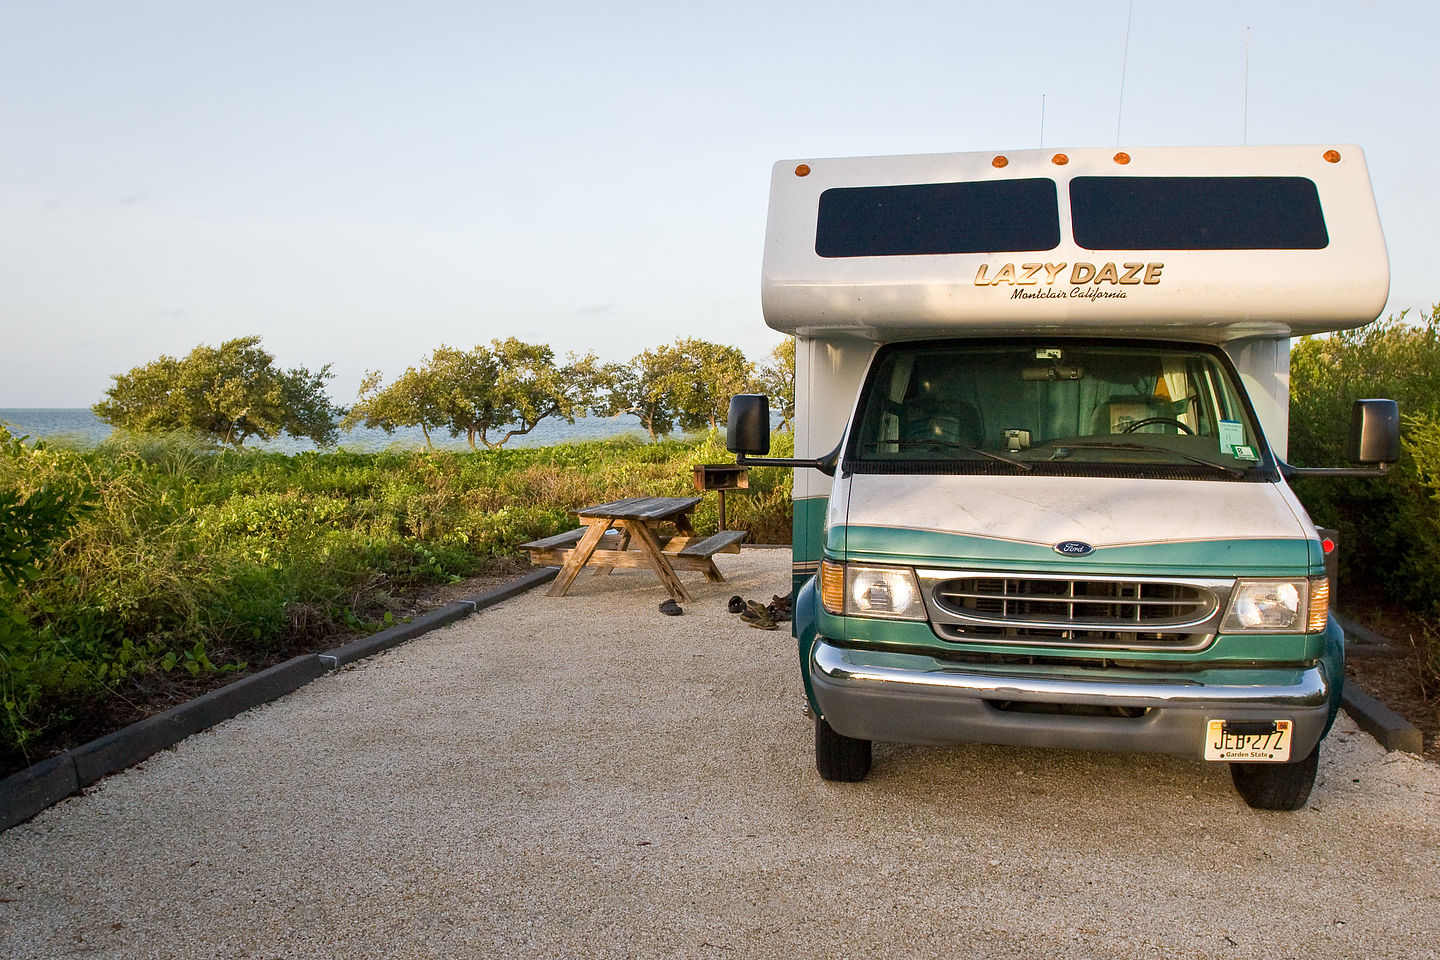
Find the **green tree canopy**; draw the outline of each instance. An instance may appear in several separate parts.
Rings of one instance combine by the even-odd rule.
[[[678,410],[668,390],[666,378],[676,362],[674,348],[668,345],[638,353],[628,364],[607,364],[602,371],[607,393],[596,410],[603,415],[610,416],[629,414],[637,417],[653,442],[658,436],[670,434],[675,428]]]
[[[324,446],[336,442],[338,410],[325,392],[325,381],[332,378],[328,364],[315,373],[303,367],[283,370],[275,366],[273,356],[261,348],[259,335],[229,340],[216,347],[201,344],[180,360],[167,355],[114,377],[105,399],[91,407],[99,418],[113,426],[142,434],[180,430],[198,433],[238,447],[252,435],[268,440],[282,433],[309,438]]]
[[[556,365],[551,347],[509,338],[465,351],[443,345],[435,350],[420,368],[411,368],[393,383],[382,387],[380,373],[371,372],[362,384],[359,401],[347,418],[347,424],[361,423],[391,431],[400,426],[420,426],[429,444],[431,428],[447,427],[452,436],[465,435],[472,450],[478,443],[495,450],[513,438],[528,433],[543,420],[555,416],[572,423],[587,408],[603,382],[603,370],[592,355],[568,358],[564,365]]]
[[[685,430],[718,429],[725,421],[731,396],[755,389],[754,368],[739,348],[693,338],[680,338],[674,344],[676,360],[665,381],[678,410],[677,422]]]
[[[795,404],[795,385],[796,341],[794,337],[787,337],[774,348],[769,357],[760,366],[757,372],[758,388],[769,397],[772,411],[780,413],[781,418],[781,428],[789,427],[794,418]]]
[[[425,437],[427,447],[433,447],[430,429],[445,424],[431,370],[428,366],[420,369],[412,367],[388,386],[381,386],[382,374],[378,371],[368,371],[363,380],[358,393],[359,401],[348,412],[342,425],[347,430],[362,423],[369,428],[380,428],[391,434],[400,427],[419,427]]]
[[[1291,353],[1289,460],[1299,466],[1327,466],[1343,463],[1354,399],[1384,397],[1398,401],[1402,419],[1400,461],[1385,479],[1297,478],[1293,488],[1316,523],[1340,530],[1342,583],[1363,590],[1373,590],[1433,612],[1440,612],[1440,461],[1435,452],[1440,441],[1440,309],[1435,309],[1411,323],[1403,313],[1357,329],[1296,340]]]
[[[1290,459],[1302,465],[1327,465],[1339,461],[1345,451],[1353,402],[1360,398],[1383,397],[1396,400],[1405,419],[1421,417],[1440,422],[1440,304],[1414,322],[1408,321],[1406,312],[1361,327],[1322,336],[1305,336],[1294,343],[1291,360]]]
[[[679,338],[673,343],[640,352],[626,365],[608,365],[600,379],[608,392],[596,410],[606,415],[629,414],[637,416],[653,440],[678,428],[685,430],[716,429],[725,420],[731,395],[752,389],[755,369],[738,348],[692,338]]]

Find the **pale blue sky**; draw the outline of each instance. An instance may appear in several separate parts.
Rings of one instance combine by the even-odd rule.
[[[207,342],[258,332],[283,366],[333,364],[332,396],[349,403],[366,368],[394,376],[442,343],[464,347],[510,335],[617,360],[684,334],[737,344],[757,360],[779,340],[760,318],[758,283],[770,164],[788,158],[1025,148],[1041,144],[1054,147],[1115,146],[1126,146],[1240,143],[1246,137],[1246,46],[1249,27],[1248,142],[1361,144],[1371,168],[1392,262],[1391,312],[1440,302],[1434,259],[1440,214],[1435,51],[1440,19],[1435,2],[1167,2],[1135,0],[1126,60],[1127,0],[1010,4],[892,0],[888,3],[656,3],[272,2],[0,0],[0,407],[87,405],[101,398],[112,373]]]

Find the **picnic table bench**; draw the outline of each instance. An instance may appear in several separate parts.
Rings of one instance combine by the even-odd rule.
[[[701,500],[697,497],[639,497],[594,505],[570,511],[583,526],[566,532],[519,545],[529,553],[533,563],[558,563],[562,567],[547,595],[564,596],[582,569],[590,563],[598,575],[606,575],[616,568],[652,568],[675,601],[691,600],[676,571],[701,571],[711,582],[725,582],[712,558],[717,553],[736,553],[746,531],[725,531],[703,538],[696,535],[688,517]],[[676,532],[667,534],[662,528],[668,523]]]

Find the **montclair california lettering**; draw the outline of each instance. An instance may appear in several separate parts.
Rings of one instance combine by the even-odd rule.
[[[991,276],[989,264],[981,264],[974,280],[975,286],[995,286],[1006,284],[1014,287],[1010,299],[1064,298],[1092,300],[1126,298],[1129,291],[1100,289],[1102,283],[1114,286],[1159,285],[1164,262],[1141,263],[1133,262],[1119,264],[1108,262],[1099,266],[1086,262],[1062,263],[1040,263],[1004,264]],[[1071,286],[1071,290],[1055,289],[1055,284],[1069,267],[1069,275],[1063,281]]]

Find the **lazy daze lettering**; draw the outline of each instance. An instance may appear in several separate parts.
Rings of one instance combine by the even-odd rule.
[[[1101,265],[1086,262],[1062,263],[1005,263],[990,275],[990,264],[981,264],[974,280],[976,287],[1012,285],[1011,299],[1050,298],[1108,299],[1128,297],[1128,291],[1121,289],[1105,289],[1100,285],[1107,284],[1114,288],[1137,285],[1158,285],[1161,279],[1164,262],[1130,262],[1119,264],[1108,262]],[[1070,290],[1054,289],[1057,282],[1069,284]],[[1068,277],[1061,278],[1069,268]]]

